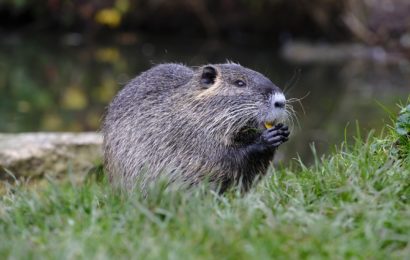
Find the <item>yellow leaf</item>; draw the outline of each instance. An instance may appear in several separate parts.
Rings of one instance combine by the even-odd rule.
[[[67,109],[78,110],[80,110],[86,107],[88,102],[84,92],[83,91],[83,90],[78,87],[74,86],[69,86],[65,91],[62,102],[63,107]]]
[[[100,23],[101,24],[106,25],[110,27],[118,27],[121,22],[121,14],[117,9],[109,8],[99,10],[96,14],[95,17],[96,22]]]
[[[95,55],[97,60],[103,62],[115,62],[119,60],[120,58],[120,54],[117,48],[100,48],[96,51]]]

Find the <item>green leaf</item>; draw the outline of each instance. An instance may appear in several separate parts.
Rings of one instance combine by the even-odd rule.
[[[400,135],[408,135],[406,134],[410,133],[410,104],[403,108],[402,108],[399,114],[396,124],[396,132]]]

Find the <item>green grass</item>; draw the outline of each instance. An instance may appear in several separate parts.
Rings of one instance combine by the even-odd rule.
[[[410,150],[401,149],[397,152],[397,145],[409,148],[408,138],[398,145],[396,141],[399,136],[392,128],[376,137],[372,134],[365,140],[358,139],[350,146],[343,145],[327,157],[319,158],[309,168],[296,160],[291,166],[277,168],[251,192],[243,196],[233,190],[222,196],[207,191],[203,186],[188,193],[165,191],[161,189],[153,190],[147,199],[142,199],[138,193],[127,197],[112,191],[106,182],[91,181],[81,185],[50,183],[45,189],[24,189],[24,185],[9,187],[7,193],[0,198],[0,258],[74,258],[87,259],[94,258],[179,259],[373,259],[407,259],[410,255]]]

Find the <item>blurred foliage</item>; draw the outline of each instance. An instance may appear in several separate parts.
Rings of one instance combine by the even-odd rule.
[[[277,42],[287,41],[291,38],[306,37],[317,40],[329,40],[344,41],[353,39],[371,45],[382,45],[389,49],[409,54],[410,44],[410,24],[407,17],[410,12],[410,1],[406,0],[301,0],[297,1],[281,0],[194,0],[190,1],[182,0],[167,1],[163,0],[50,0],[46,1],[18,0],[1,0],[0,5],[0,28],[11,30],[33,30],[54,29],[85,32],[92,35],[107,29],[168,33],[181,35],[188,33],[204,33],[212,37],[223,37],[240,42],[250,39],[249,35],[257,35],[261,39]]]
[[[78,51],[74,48],[68,48],[49,45],[45,48],[42,43],[34,43],[28,44],[23,45],[1,46],[0,53],[0,116],[2,120],[0,131],[13,132],[17,131],[56,130],[78,131],[85,130],[94,130],[99,128],[101,115],[104,107],[130,75],[124,74],[128,67],[133,67],[125,57],[119,58],[119,50],[102,47],[91,49],[86,48]],[[130,62],[135,64],[135,60]],[[100,53],[109,53],[104,55]]]
[[[307,113],[299,112],[301,129],[296,127],[296,133],[288,145],[289,149],[306,155],[311,153],[307,143],[315,142],[319,150],[324,150],[334,143],[339,143],[344,130],[351,120],[358,119],[364,128],[377,128],[383,112],[374,108],[374,98],[392,108],[407,87],[408,92],[410,69],[408,63],[398,64],[394,67],[373,67],[354,60],[350,64],[293,65],[278,59],[273,46],[299,39],[321,42],[326,41],[335,42],[358,41],[367,45],[382,46],[374,55],[385,55],[384,49],[410,56],[410,24],[407,17],[410,12],[410,0],[191,0],[89,0],[0,0],[0,132],[41,131],[74,131],[97,130],[100,126],[104,108],[120,88],[137,73],[146,69],[157,63],[174,61],[194,65],[210,62],[223,62],[230,59],[264,73],[280,86],[286,85],[297,67],[303,70],[303,76],[294,92],[285,92],[290,97],[303,97],[310,93],[303,103]],[[219,41],[204,40],[204,36],[209,39],[223,39]],[[252,47],[252,42],[257,42],[257,48]]]
[[[345,25],[352,35],[353,35],[359,40],[370,45],[381,45],[389,49],[405,52],[408,56],[410,53],[410,24],[408,19],[410,12],[410,1],[406,0],[362,0],[358,1],[350,0],[348,7],[348,12],[345,13],[342,18]]]
[[[137,43],[130,45],[126,44],[122,45],[109,43],[71,45],[67,38],[74,37],[70,34],[60,38],[43,36],[36,39],[17,38],[11,43],[0,43],[0,132],[49,131],[94,131],[99,129],[105,108],[118,90],[137,74],[158,63],[175,61],[190,65],[224,62],[227,58],[264,73],[276,84],[285,89],[286,96],[296,98],[306,97],[302,101],[305,113],[297,103],[293,104],[298,112],[299,122],[295,122],[292,139],[283,150],[277,159],[294,157],[297,151],[308,162],[312,156],[308,143],[315,142],[318,153],[326,151],[332,144],[339,143],[342,139],[347,125],[357,119],[363,129],[381,128],[381,118],[386,117],[385,113],[375,105],[375,99],[394,110],[396,104],[401,97],[407,96],[410,79],[410,67],[402,65],[378,66],[360,61],[336,64],[290,64],[280,59],[272,48],[238,47],[234,45],[227,45],[217,48],[210,48],[208,43],[201,40],[191,41],[160,38],[135,38]],[[298,82],[288,85],[296,68],[303,72]],[[353,133],[355,127],[350,127],[346,132]],[[124,38],[130,38],[125,33]]]

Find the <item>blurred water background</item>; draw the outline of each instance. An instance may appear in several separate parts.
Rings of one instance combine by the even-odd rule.
[[[291,140],[281,151],[280,159],[290,160],[299,156],[308,164],[312,159],[311,147],[313,143],[318,153],[322,155],[346,138],[351,139],[356,132],[356,121],[363,137],[372,129],[381,130],[390,122],[388,110],[396,114],[400,102],[405,103],[410,93],[410,25],[408,16],[410,4],[405,1],[370,0],[366,1],[264,1],[133,1],[129,0],[105,1],[67,1],[51,0],[37,3],[21,1],[0,1],[0,132],[63,131],[98,131],[105,108],[119,89],[137,74],[158,63],[176,62],[194,66],[206,63],[216,63],[230,60],[263,73],[279,86],[285,88],[287,98],[302,98],[301,104],[294,104],[298,117]]]

